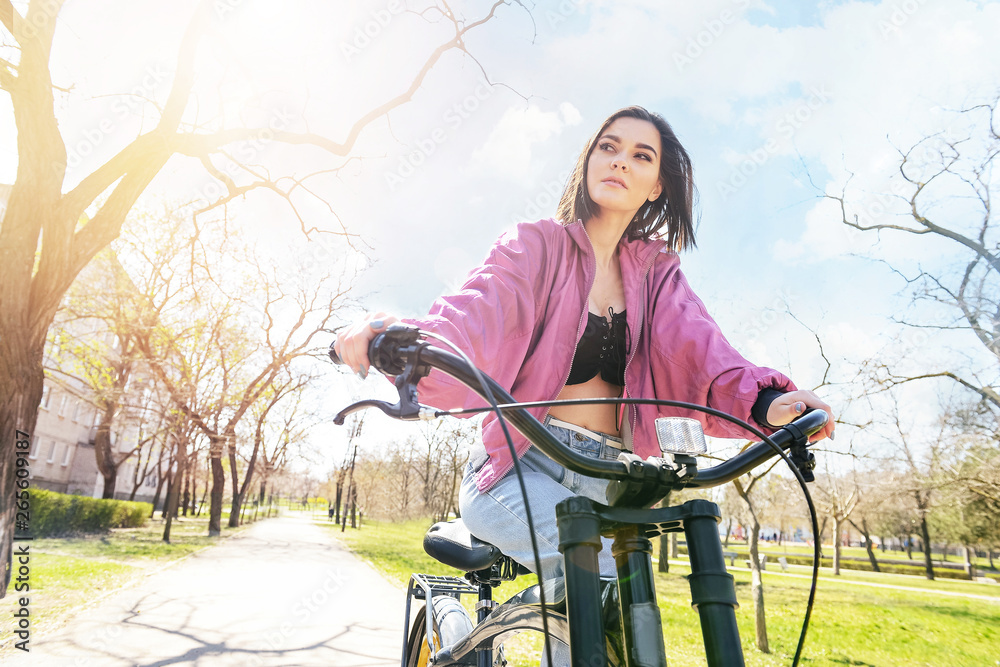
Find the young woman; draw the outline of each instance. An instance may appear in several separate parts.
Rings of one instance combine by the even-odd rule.
[[[438,298],[426,318],[406,322],[441,335],[463,349],[477,365],[522,401],[630,396],[687,401],[719,409],[771,432],[811,407],[830,412],[830,422],[813,440],[833,436],[834,422],[830,408],[813,391],[799,390],[782,373],[750,364],[730,346],[680,272],[677,251],[694,246],[692,214],[694,191],[691,161],[665,119],[640,107],[628,107],[611,114],[587,145],[561,199],[556,219],[523,224],[501,237],[457,294]],[[468,530],[531,569],[535,568],[521,494],[506,441],[495,415],[489,412],[482,424],[482,447],[471,455],[461,489],[460,506]],[[587,455],[615,459],[623,449],[644,457],[659,454],[654,428],[655,417],[682,414],[675,410],[646,406],[572,405],[531,410],[560,440]],[[510,429],[523,471],[545,579],[562,575],[554,507],[569,495],[585,495],[604,503],[606,482],[572,473],[537,451],[515,429]],[[363,378],[368,374],[367,343],[397,318],[378,312],[342,331],[336,344],[338,355]],[[418,385],[421,402],[441,408],[482,405],[480,398],[435,371]],[[713,437],[750,437],[740,428],[700,413],[691,413]],[[601,576],[615,576],[609,545],[600,552]]]

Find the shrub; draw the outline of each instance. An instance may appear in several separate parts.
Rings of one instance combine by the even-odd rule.
[[[92,533],[105,532],[112,528],[140,527],[144,525],[152,509],[149,503],[102,499],[98,499],[74,495],[68,495],[40,489],[31,489],[29,493],[30,499],[30,512],[29,523],[32,535],[40,537],[63,535],[77,533]]]

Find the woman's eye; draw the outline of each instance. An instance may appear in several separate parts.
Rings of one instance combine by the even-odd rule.
[[[611,144],[607,142],[600,144],[600,148],[603,150],[614,150],[614,146]]]
[[[652,159],[649,155],[642,153],[636,155],[636,157],[648,161],[652,161]]]

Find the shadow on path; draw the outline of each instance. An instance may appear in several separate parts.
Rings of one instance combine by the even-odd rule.
[[[402,638],[402,610],[406,593],[385,581],[373,569],[342,548],[330,534],[305,519],[286,517],[261,521],[245,532],[113,595],[71,618],[64,626],[46,635],[32,637],[30,653],[16,655],[4,664],[70,667],[162,667],[180,665],[217,666],[361,666],[398,664]]]

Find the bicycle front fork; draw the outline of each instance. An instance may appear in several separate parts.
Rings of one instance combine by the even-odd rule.
[[[720,516],[717,505],[706,500],[692,500],[680,506],[645,510],[608,507],[582,497],[572,497],[557,504],[560,550],[564,554],[567,614],[570,628],[572,667],[594,667],[608,664],[599,585],[598,553],[601,548],[600,534],[613,531],[615,535],[612,551],[617,569],[625,659],[629,667],[666,667],[666,662],[660,614],[656,601],[651,559],[652,547],[649,537],[668,532],[685,531],[691,567],[692,606],[699,612],[709,667],[743,666],[744,662],[735,616],[737,604],[733,579],[726,571],[717,526]]]

